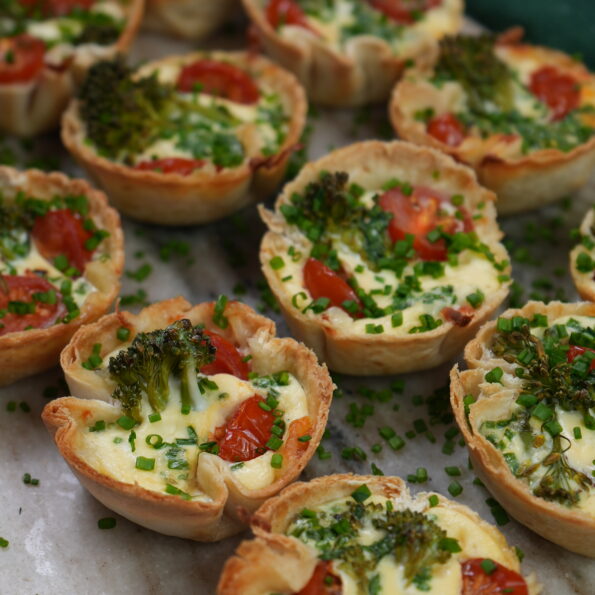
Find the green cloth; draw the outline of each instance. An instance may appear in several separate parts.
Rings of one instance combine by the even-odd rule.
[[[560,49],[573,55],[579,54],[590,67],[595,67],[595,0],[466,0],[467,13],[478,21],[494,31],[500,31],[515,25],[520,25],[525,28],[527,41]]]

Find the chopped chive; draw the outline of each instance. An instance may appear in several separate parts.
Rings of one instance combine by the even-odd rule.
[[[434,494],[430,496],[429,497],[428,499],[430,507],[436,507],[439,503],[439,497],[436,495]]]
[[[117,329],[116,335],[118,340],[124,342],[128,340],[130,336],[130,329],[129,329],[125,327],[121,327]]]
[[[371,496],[371,492],[366,484],[363,484],[356,489],[356,490],[351,493],[351,497],[357,502],[361,504]]]
[[[488,558],[487,558],[483,560],[480,564],[483,570],[487,575],[491,575],[495,572],[497,568],[497,564],[492,560]]]
[[[117,522],[115,518],[111,517],[107,517],[105,518],[99,519],[97,523],[99,529],[103,530],[107,530],[112,529],[116,526]]]
[[[161,415],[158,413],[153,413],[148,416],[150,423],[154,423],[162,420]]]
[[[149,458],[138,456],[136,459],[135,467],[140,470],[148,471],[152,471],[155,466],[155,458]]]
[[[131,429],[136,425],[136,421],[132,418],[128,416],[124,415],[122,416],[116,420],[116,423],[121,427],[126,430],[130,430]]]
[[[276,453],[272,455],[270,464],[273,468],[277,469],[281,469],[283,464],[283,455],[279,454],[280,453]]]
[[[456,497],[460,495],[463,491],[463,488],[459,482],[455,480],[450,483],[448,487],[448,492],[452,495],[450,496]]]

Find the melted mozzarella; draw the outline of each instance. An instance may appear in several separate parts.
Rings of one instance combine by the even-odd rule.
[[[228,374],[216,374],[207,378],[218,387],[197,398],[202,399],[187,416],[180,413],[179,384],[172,382],[170,388],[170,399],[165,410],[161,412],[161,420],[151,423],[147,417],[152,412],[144,400],[143,422],[132,429],[136,435],[134,452],[129,441],[130,432],[113,423],[119,414],[112,420],[103,420],[109,422],[106,430],[99,432],[85,431],[79,435],[78,452],[88,464],[101,473],[126,483],[136,484],[153,491],[164,492],[166,485],[170,484],[188,494],[194,499],[206,498],[196,473],[197,461],[201,454],[198,444],[211,441],[214,430],[223,425],[241,403],[255,394],[259,394],[266,398],[267,390]],[[268,486],[275,480],[277,471],[271,466],[272,451],[240,464],[227,463],[235,478],[247,488],[255,490]],[[279,406],[287,426],[294,420],[308,415],[307,399],[303,387],[291,374],[288,386],[277,386]],[[173,458],[181,462],[184,468],[172,469],[167,464],[172,460],[171,447],[166,446],[156,449],[146,442],[149,435],[159,435],[164,443],[176,444],[176,439],[188,439],[190,435],[188,429],[190,425],[199,438],[197,445],[179,445],[180,452]],[[136,469],[136,461],[139,456],[155,460],[154,469],[150,471]],[[108,355],[104,360],[104,371],[109,361]],[[97,418],[88,423],[93,426]]]

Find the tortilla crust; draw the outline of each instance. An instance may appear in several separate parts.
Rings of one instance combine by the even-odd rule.
[[[301,191],[308,183],[316,180],[322,171],[346,171],[354,174],[361,186],[378,189],[386,180],[399,175],[400,170],[413,185],[431,180],[434,187],[446,189],[450,195],[463,194],[470,208],[485,202],[484,217],[476,223],[477,232],[499,260],[509,260],[506,250],[498,241],[503,236],[495,220],[494,194],[479,185],[472,170],[456,163],[447,156],[435,150],[398,141],[387,143],[376,141],[367,141],[334,151],[317,161],[306,165],[295,179],[286,185],[275,206],[277,214],[261,209],[261,216],[269,228],[261,243],[260,256],[262,270],[279,304],[293,335],[310,347],[331,370],[346,374],[367,376],[404,373],[435,367],[456,356],[475,334],[480,325],[491,317],[508,293],[508,284],[503,284],[499,290],[488,295],[467,326],[461,327],[446,321],[439,327],[428,332],[398,336],[387,333],[374,335],[337,327],[327,318],[303,312],[292,304],[292,296],[279,276],[268,264],[275,255],[286,254],[288,248],[296,239],[284,219],[278,212],[281,205],[288,202],[293,193]],[[431,174],[440,171],[440,179],[434,181]]]
[[[464,397],[469,394],[477,397],[486,372],[492,368],[485,365],[490,361],[487,348],[496,330],[496,322],[492,321],[482,327],[474,340],[469,343],[465,350],[465,359],[469,369],[461,372],[456,364],[451,371],[451,402],[457,423],[467,444],[474,471],[494,496],[511,516],[541,536],[571,551],[593,558],[595,554],[595,517],[583,511],[564,507],[537,497],[530,491],[529,486],[515,477],[501,455],[466,419]],[[540,302],[528,302],[523,308],[507,310],[502,316],[508,318],[514,316],[532,317],[536,314],[543,314],[553,319],[568,315],[595,316],[595,304],[587,303],[568,304],[559,302],[552,302],[547,305]],[[472,423],[473,417],[473,407],[472,403],[470,418]],[[491,359],[496,364],[504,361]]]
[[[100,46],[93,44],[87,44],[76,49],[72,59],[65,68],[52,68],[46,65],[34,80],[23,83],[0,84],[0,128],[3,132],[23,137],[32,136],[55,129],[59,124],[61,116],[83,79],[88,69],[97,61],[112,58],[117,54],[126,52],[134,39],[141,22],[144,9],[144,0],[132,0],[128,2],[119,0],[127,14],[126,24],[117,42],[110,46]]]
[[[443,92],[428,82],[438,55],[436,50],[420,68],[414,70],[395,87],[389,107],[389,114],[393,127],[400,138],[422,145],[436,148],[473,167],[481,183],[495,192],[498,197],[497,207],[499,214],[507,215],[539,208],[577,190],[587,182],[595,167],[595,135],[588,141],[567,152],[551,149],[542,149],[518,157],[518,141],[500,133],[484,139],[469,136],[458,148],[446,145],[427,133],[425,123],[415,120],[414,113],[422,106],[427,106],[430,97],[438,114],[447,112],[449,101],[448,91]],[[511,56],[530,57],[539,62],[550,64],[570,73],[582,82],[589,83],[581,99],[582,104],[595,104],[595,77],[581,64],[562,52],[542,47],[512,42],[499,43]],[[590,117],[589,124],[595,127],[595,120]]]
[[[80,315],[67,324],[57,324],[44,329],[34,329],[6,334],[0,337],[0,358],[3,364],[0,370],[0,386],[7,385],[55,366],[58,362],[60,352],[76,331],[83,325],[93,322],[106,313],[120,291],[120,279],[124,264],[124,244],[119,215],[108,204],[104,194],[90,186],[85,180],[73,179],[56,172],[47,174],[38,170],[19,171],[13,168],[0,166],[0,193],[11,194],[20,191],[44,200],[69,194],[86,196],[89,204],[89,214],[99,226],[111,234],[102,242],[111,258],[104,261],[100,259],[89,261],[83,275],[98,289],[88,295],[80,310]]]
[[[135,169],[99,156],[96,150],[85,142],[85,126],[79,114],[78,100],[72,102],[62,118],[62,140],[75,159],[100,186],[104,188],[112,203],[123,213],[137,220],[164,225],[190,225],[209,222],[226,216],[244,207],[256,198],[266,198],[282,181],[291,152],[297,147],[306,120],[307,102],[302,88],[295,77],[263,57],[244,52],[197,52],[183,56],[171,56],[145,65],[142,70],[147,73],[163,65],[192,62],[205,57],[224,59],[243,68],[256,78],[266,83],[279,94],[290,117],[287,136],[277,153],[270,158],[254,157],[245,161],[241,166],[217,171],[211,163],[187,176]]]
[[[275,326],[272,321],[257,314],[249,307],[237,302],[230,302],[224,311],[230,325],[225,330],[213,324],[214,303],[205,303],[193,306],[180,296],[151,305],[136,315],[121,311],[105,316],[97,322],[80,329],[62,354],[61,363],[71,392],[78,396],[54,400],[46,406],[42,415],[44,422],[53,435],[59,451],[83,485],[95,497],[109,508],[138,524],[161,533],[201,541],[215,541],[241,531],[244,527],[245,519],[265,501],[297,478],[315,452],[324,431],[334,387],[325,366],[318,364],[313,353],[292,339],[275,337]],[[103,416],[117,419],[122,410],[106,403],[111,402],[111,390],[98,376],[81,365],[97,342],[102,344],[101,356],[105,356],[122,344],[116,337],[117,329],[123,326],[131,330],[131,339],[136,333],[161,328],[181,318],[189,318],[193,324],[204,323],[207,329],[215,331],[239,346],[250,349],[252,369],[261,374],[286,370],[295,375],[304,389],[313,426],[307,447],[293,459],[286,461],[272,485],[252,491],[235,479],[226,462],[215,455],[204,453],[200,454],[197,471],[201,487],[211,501],[185,501],[177,496],[153,491],[134,484],[119,481],[92,468],[77,451],[77,436],[88,428],[84,421],[100,410]]]
[[[326,503],[350,496],[353,491],[365,483],[373,495],[380,495],[395,500],[397,506],[405,506],[426,500],[433,495],[438,497],[439,503],[467,517],[488,533],[501,549],[503,561],[510,568],[520,573],[520,563],[513,549],[509,547],[504,537],[497,528],[485,522],[469,508],[436,494],[423,492],[414,499],[410,494],[404,481],[397,477],[381,476],[360,476],[349,474],[339,474],[316,478],[308,482],[298,482],[285,489],[277,496],[267,501],[253,516],[251,524],[255,539],[241,542],[234,556],[229,559],[224,566],[217,590],[217,595],[260,595],[272,592],[297,593],[308,583],[318,559],[313,550],[295,538],[285,535],[285,531],[294,519],[304,508],[313,509]],[[534,576],[525,578],[531,595],[539,593],[540,589]]]
[[[444,14],[441,25],[435,24],[433,32],[424,32],[423,24],[411,27],[421,31],[423,35],[416,47],[397,56],[387,41],[368,35],[355,38],[347,44],[345,51],[341,53],[307,30],[299,27],[293,27],[287,36],[281,35],[269,24],[264,11],[264,0],[242,0],[245,9],[267,53],[276,61],[295,74],[306,88],[309,97],[314,103],[334,107],[354,107],[387,101],[394,84],[400,77],[408,61],[423,55],[429,51],[436,39],[459,30],[462,24],[463,0],[444,0],[441,10]]]

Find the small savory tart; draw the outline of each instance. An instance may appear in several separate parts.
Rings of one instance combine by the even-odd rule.
[[[519,43],[513,33],[499,38],[487,35],[476,37],[460,35],[443,39],[435,55],[408,73],[395,89],[390,106],[390,117],[399,137],[420,144],[439,148],[475,169],[482,184],[495,191],[498,196],[498,212],[506,214],[537,208],[575,190],[586,182],[595,165],[595,77],[580,63],[558,51]]]
[[[275,339],[275,324],[243,304],[221,301],[192,306],[181,297],[151,305],[136,316],[126,312],[111,314],[77,332],[60,359],[73,397],[59,399],[46,406],[43,417],[61,453],[83,485],[103,504],[140,525],[170,535],[205,541],[218,540],[242,529],[243,518],[297,477],[316,450],[325,427],[334,385],[325,367],[318,364],[313,353],[292,339]]]
[[[595,305],[588,303],[572,304],[530,302],[520,310],[507,310],[497,321],[486,324],[464,352],[469,369],[460,373],[456,365],[451,372],[451,400],[458,424],[467,443],[475,471],[506,510],[520,522],[545,538],[570,550],[591,557],[595,557],[595,320]]]
[[[0,19],[0,131],[23,136],[31,136],[57,127],[62,113],[90,65],[99,60],[107,59],[127,49],[134,37],[142,16],[144,0],[10,0],[3,3]]]
[[[80,326],[94,321],[104,314],[118,294],[123,263],[123,238],[118,214],[108,206],[106,197],[82,180],[74,180],[58,173],[46,174],[36,170],[23,172],[7,167],[0,167],[0,360],[0,386],[37,373],[57,364],[60,352]]]
[[[93,67],[82,87],[80,97],[70,105],[63,118],[62,138],[67,148],[85,169],[104,187],[113,203],[124,213],[136,219],[166,225],[186,225],[206,222],[226,216],[246,205],[253,196],[268,196],[282,180],[291,151],[296,147],[305,123],[307,104],[303,90],[294,76],[262,57],[244,52],[202,52],[151,62],[134,73],[120,61],[100,63]]]
[[[340,149],[305,167],[294,181],[288,184],[277,201],[275,212],[260,211],[270,230],[263,238],[260,255],[262,269],[294,335],[311,347],[332,370],[346,374],[369,375],[402,373],[436,366],[457,354],[506,297],[510,281],[508,254],[499,240],[502,235],[495,220],[494,194],[478,185],[473,172],[437,151],[397,141],[390,143],[368,141]]]
[[[595,302],[595,207],[592,207],[587,213],[580,227],[580,242],[572,251],[570,255],[570,266],[573,279],[579,293],[583,299]]]
[[[456,595],[485,593],[536,594],[540,590],[533,577],[525,579],[520,573],[520,563],[513,549],[509,547],[503,535],[468,508],[434,493],[420,493],[412,497],[401,479],[394,477],[331,475],[291,486],[262,506],[252,518],[252,528],[257,538],[240,544],[235,556],[227,561],[219,582],[218,595],[271,595],[367,595],[371,593]]]
[[[155,31],[164,32],[185,38],[196,40],[202,39],[212,33],[228,19],[232,13],[236,0],[147,0],[147,9],[145,18],[143,22],[143,27]]]
[[[426,53],[436,41],[445,34],[458,32],[462,22],[463,0],[243,0],[244,6],[267,52],[278,62],[296,74],[306,89],[310,100],[328,106],[357,106],[386,101],[394,84],[406,66],[417,57]]]

